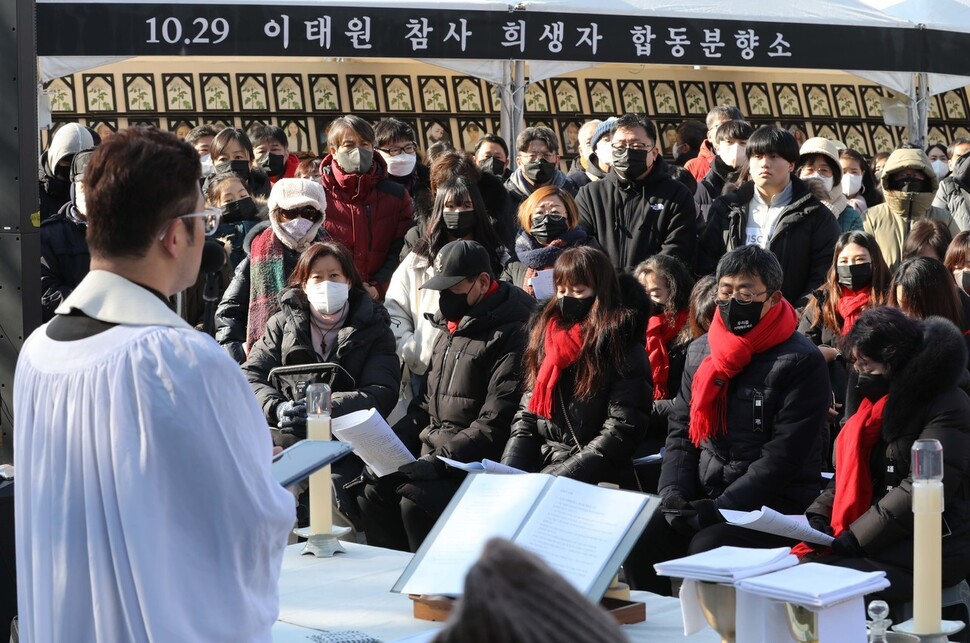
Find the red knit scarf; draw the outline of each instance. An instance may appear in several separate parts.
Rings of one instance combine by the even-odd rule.
[[[664,313],[654,315],[649,318],[646,334],[646,350],[652,370],[655,400],[669,399],[668,383],[670,364],[668,346],[681,330],[687,320],[688,310],[681,310],[673,318]]]
[[[884,408],[888,399],[888,395],[874,403],[864,397],[854,415],[849,419],[836,439],[835,455],[836,459],[835,495],[830,523],[836,538],[869,509],[873,498],[870,464],[871,453],[881,434]],[[800,557],[810,552],[819,550],[801,542],[792,552]]]
[[[848,334],[856,321],[863,311],[863,309],[870,299],[871,286],[866,286],[859,290],[851,290],[845,287],[841,287],[841,295],[836,305],[839,316],[843,318],[843,325],[841,333],[843,337]]]
[[[694,445],[699,446],[703,441],[726,431],[727,396],[729,381],[749,364],[754,354],[762,352],[789,339],[797,329],[797,315],[794,309],[784,298],[771,307],[766,315],[744,336],[735,335],[725,326],[720,314],[716,311],[708,335],[711,352],[701,363],[693,377],[689,435]]]
[[[250,294],[250,301],[247,322],[247,352],[263,336],[268,319],[279,310],[277,295],[285,286],[286,278],[284,260],[284,245],[271,228],[267,228],[253,239],[250,250]]]
[[[550,319],[545,329],[544,346],[544,357],[539,369],[533,393],[529,403],[529,411],[544,418],[551,418],[553,413],[554,391],[562,372],[577,361],[583,345],[583,330],[579,323],[563,329],[556,320]]]

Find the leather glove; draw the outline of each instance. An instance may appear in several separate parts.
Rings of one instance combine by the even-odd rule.
[[[413,462],[400,466],[398,472],[405,476],[409,480],[413,481],[432,480],[440,479],[444,464],[433,455],[428,455],[417,459]]]
[[[276,410],[277,424],[282,433],[287,433],[302,434],[305,438],[306,432],[307,414],[305,401],[284,401],[277,405]]]
[[[830,520],[828,517],[818,514],[810,513],[812,514],[807,514],[809,525],[814,529],[830,536],[834,535]]]
[[[667,510],[683,510],[690,509],[690,503],[678,494],[670,494],[662,498],[662,509]]]
[[[865,553],[859,544],[857,539],[851,531],[846,529],[833,541],[831,545],[833,553],[839,556],[855,558],[856,557],[865,557]]]
[[[702,499],[691,502],[690,505],[696,512],[696,523],[698,530],[700,530],[718,524],[726,522],[722,515],[715,505],[714,501],[710,499]]]

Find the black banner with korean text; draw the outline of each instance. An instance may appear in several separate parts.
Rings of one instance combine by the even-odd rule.
[[[359,58],[407,58],[512,59],[608,63],[913,71],[965,74],[968,69],[961,53],[970,42],[970,35],[913,29],[656,17],[648,13],[639,16],[530,12],[308,6],[223,4],[42,3],[37,4],[37,49],[40,56],[114,55],[313,56]],[[927,55],[927,42],[933,42],[932,56]]]

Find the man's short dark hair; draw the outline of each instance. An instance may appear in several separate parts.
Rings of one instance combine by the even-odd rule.
[[[961,145],[970,145],[970,138],[966,137],[957,137],[952,141],[947,149],[947,155],[948,159],[953,160],[955,152],[957,147]]]
[[[744,120],[744,116],[738,107],[731,105],[718,105],[711,109],[706,116],[706,124],[708,129],[711,129],[724,120]]]
[[[284,148],[288,149],[288,140],[285,132],[281,127],[277,126],[258,124],[254,124],[249,131],[249,138],[254,147],[263,144],[272,144],[273,141],[280,143]]]
[[[682,122],[676,129],[676,139],[679,144],[689,146],[693,151],[698,151],[707,134],[707,130],[701,121],[694,119],[689,119]]]
[[[657,132],[656,127],[652,121],[644,115],[632,114],[626,114],[616,119],[610,129],[609,136],[611,140],[617,130],[622,129],[628,129],[643,128],[646,132],[648,138],[655,143],[657,142]]]
[[[413,143],[417,140],[413,129],[406,123],[397,119],[391,118],[386,118],[378,122],[374,129],[375,137],[375,146],[379,148],[386,148],[392,141],[399,140],[404,140]]]
[[[791,133],[783,129],[772,126],[763,126],[753,132],[748,139],[746,147],[746,154],[748,159],[756,155],[761,156],[771,154],[776,154],[791,163],[796,164],[799,158],[799,145]]]
[[[543,142],[551,153],[559,153],[559,142],[553,130],[544,126],[526,127],[516,138],[516,148],[518,152],[526,152],[530,143],[537,140]]]
[[[347,114],[336,118],[331,122],[328,129],[327,140],[328,146],[334,148],[339,148],[342,142],[345,132],[349,130],[355,132],[356,135],[365,142],[375,143],[375,138],[374,129],[370,123],[361,117],[353,114]]]
[[[494,134],[486,134],[481,137],[474,147],[473,154],[476,155],[484,143],[491,143],[499,145],[503,150],[507,158],[509,155],[509,150],[508,145],[502,137]]]
[[[186,135],[184,141],[194,146],[199,139],[210,136],[213,137],[217,136],[218,131],[214,125],[208,123],[204,123],[195,127]]]
[[[716,271],[716,277],[719,282],[722,277],[745,275],[759,277],[765,285],[769,293],[780,290],[783,282],[783,273],[780,263],[772,252],[756,245],[746,245],[724,254],[718,263]]]
[[[717,143],[731,139],[747,141],[751,136],[754,130],[751,124],[742,120],[730,120],[723,123],[717,128],[713,143]]]
[[[87,242],[92,254],[105,257],[143,257],[165,223],[177,216],[193,212],[199,199],[200,158],[192,146],[177,139],[175,135],[155,128],[132,127],[119,131],[97,147],[86,169],[83,181],[86,199],[87,225]]]

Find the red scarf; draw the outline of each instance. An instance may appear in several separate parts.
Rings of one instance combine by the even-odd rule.
[[[881,434],[884,408],[888,399],[888,395],[873,403],[864,397],[854,415],[849,419],[836,439],[835,455],[836,459],[835,495],[830,522],[836,538],[869,509],[873,498],[870,464],[871,453]],[[820,550],[801,542],[792,552],[800,557],[810,552]]]
[[[862,312],[864,307],[870,300],[871,286],[866,286],[859,290],[851,290],[845,287],[841,287],[841,295],[836,307],[839,315],[844,319],[841,334],[843,337],[847,335]]]
[[[577,361],[583,345],[583,333],[581,325],[577,323],[567,328],[562,328],[556,320],[550,318],[545,329],[544,346],[544,357],[539,369],[533,393],[529,403],[529,411],[544,418],[551,418],[553,413],[554,391],[562,372]]]
[[[652,370],[655,400],[669,399],[668,390],[668,382],[670,365],[668,345],[682,329],[687,319],[688,310],[681,310],[673,318],[669,317],[664,313],[654,315],[649,318],[646,334],[646,350]]]
[[[797,329],[797,314],[792,306],[784,299],[771,307],[766,315],[744,336],[735,335],[726,326],[716,310],[708,336],[711,353],[702,361],[693,377],[689,435],[694,445],[699,446],[703,441],[726,431],[727,396],[729,381],[749,364],[754,354],[762,352],[789,339]]]

